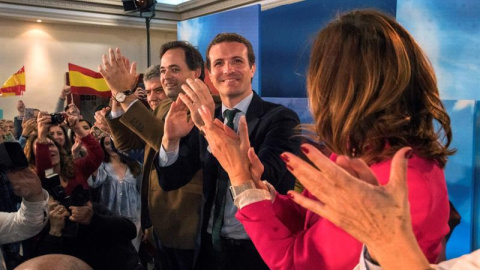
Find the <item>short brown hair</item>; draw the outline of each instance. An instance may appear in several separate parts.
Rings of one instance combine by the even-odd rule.
[[[211,70],[211,62],[209,56],[209,52],[212,46],[225,42],[236,42],[244,44],[247,48],[247,52],[249,64],[250,67],[255,64],[255,55],[254,53],[252,44],[244,37],[236,33],[220,33],[219,35],[218,33],[210,43],[206,51],[206,66],[209,71]]]
[[[433,69],[429,61],[419,46],[407,31],[391,17],[374,10],[356,10],[340,16],[329,24],[318,35],[312,48],[307,79],[307,88],[310,106],[315,121],[312,129],[335,153],[360,157],[370,164],[389,158],[402,146],[411,146],[419,156],[436,160],[442,168],[446,162],[446,158],[455,152],[448,149],[452,138],[450,119],[441,102]],[[439,130],[435,132],[434,121],[438,122]]]
[[[160,60],[168,50],[176,49],[180,49],[184,50],[186,63],[188,67],[191,71],[193,71],[200,68],[200,74],[199,79],[203,81],[205,77],[204,62],[201,53],[193,45],[186,41],[169,41],[171,42],[164,43],[160,49]]]

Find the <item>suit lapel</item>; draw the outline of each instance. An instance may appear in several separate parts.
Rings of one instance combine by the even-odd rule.
[[[259,122],[262,115],[264,114],[263,109],[263,102],[264,102],[254,91],[253,93],[253,97],[251,102],[247,110],[246,117],[247,124],[249,133],[250,138],[253,131],[256,127]],[[220,106],[216,109],[215,113],[215,117],[224,122],[224,119],[221,110],[221,106]]]
[[[260,120],[260,118],[263,114],[263,101],[254,91],[253,95],[254,95],[250,104],[247,110],[246,117],[247,125],[248,127],[249,137],[251,137],[253,132]]]

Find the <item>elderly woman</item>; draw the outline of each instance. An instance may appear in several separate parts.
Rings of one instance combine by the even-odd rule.
[[[454,152],[448,148],[451,140],[450,120],[440,100],[434,72],[427,58],[409,33],[392,18],[380,12],[371,10],[356,10],[340,16],[329,24],[319,33],[312,47],[307,80],[308,98],[315,123],[309,129],[335,153],[329,158],[336,160],[336,154],[359,158],[369,166],[381,186],[388,183],[392,157],[396,151],[407,146],[412,148],[407,174],[408,178],[408,193],[413,231],[421,249],[430,262],[436,262],[440,253],[444,248],[442,241],[448,230],[449,203],[443,169],[448,156]],[[363,244],[329,221],[298,205],[288,196],[279,195],[268,183],[260,181],[261,167],[255,154],[249,147],[247,126],[244,118],[241,122],[238,135],[218,121],[212,121],[210,112],[203,106],[200,113],[205,124],[203,129],[212,152],[229,175],[232,184],[238,192],[234,196],[235,203],[239,209],[236,216],[241,222],[270,269],[353,269],[357,263]],[[292,166],[293,155],[285,153],[281,156],[290,172],[294,173],[302,168]],[[307,156],[316,150],[310,145],[302,145],[302,151]],[[317,200],[308,189],[303,192],[304,197]],[[434,120],[438,123],[439,131],[434,130]],[[375,256],[376,249],[366,253]]]

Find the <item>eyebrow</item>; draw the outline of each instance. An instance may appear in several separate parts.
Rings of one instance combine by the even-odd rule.
[[[144,90],[148,91],[163,91],[163,90],[162,86],[155,88],[151,90],[147,89]]]
[[[161,65],[160,69],[163,69],[176,67],[180,68],[180,66],[176,64],[171,65],[166,67],[162,66]]]

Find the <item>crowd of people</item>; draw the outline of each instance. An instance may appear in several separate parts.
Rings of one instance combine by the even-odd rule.
[[[110,105],[95,112],[93,125],[82,118],[82,113],[74,103],[64,105],[70,90],[68,86],[63,88],[53,113],[27,109],[22,100],[17,103],[18,116],[12,121],[0,121],[0,143],[19,142],[26,157],[26,167],[11,168],[0,162],[0,219],[1,269],[38,269],[51,265],[61,269],[140,269],[178,270],[211,269],[327,269],[480,269],[480,256],[477,252],[453,261],[442,262],[449,228],[450,208],[443,169],[449,156],[456,151],[449,147],[452,137],[449,118],[441,102],[433,69],[424,53],[408,32],[390,16],[374,10],[355,10],[340,15],[319,32],[312,46],[307,79],[307,92],[314,124],[302,125],[297,114],[284,106],[265,101],[251,88],[256,69],[256,60],[251,43],[237,33],[219,33],[208,45],[205,62],[196,47],[184,41],[166,42],[160,49],[160,64],[148,68],[143,74],[143,87],[139,87],[136,65],[115,48],[104,55],[98,68],[111,90]],[[204,81],[207,73],[218,94],[214,96]],[[328,156],[317,147],[320,141],[332,153]],[[306,188],[302,191],[293,191],[296,181]]]

